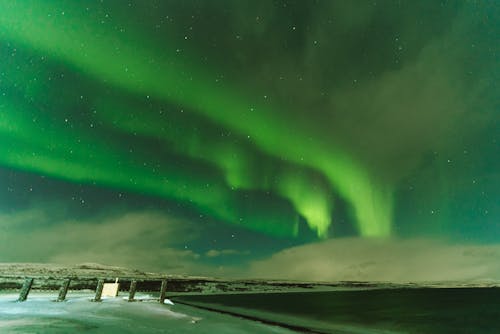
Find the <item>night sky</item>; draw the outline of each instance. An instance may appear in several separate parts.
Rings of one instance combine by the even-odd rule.
[[[499,121],[500,109],[500,5],[495,1],[250,1],[144,1],[0,1],[0,262],[98,263],[177,273],[230,277],[266,277],[315,280],[360,279],[394,280],[500,279],[500,178]]]

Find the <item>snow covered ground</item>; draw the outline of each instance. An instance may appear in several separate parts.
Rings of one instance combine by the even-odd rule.
[[[266,333],[283,334],[295,332],[282,328],[268,325],[257,322],[180,305],[162,305],[154,301],[150,295],[142,294],[137,294],[136,298],[144,301],[128,302],[121,297],[115,298],[104,298],[101,303],[90,302],[93,292],[69,292],[66,302],[53,302],[56,296],[54,292],[50,293],[32,292],[26,302],[16,302],[18,293],[0,293],[0,333],[99,333],[218,333],[225,334]]]

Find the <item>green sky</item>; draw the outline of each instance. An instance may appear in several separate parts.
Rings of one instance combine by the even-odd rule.
[[[130,215],[159,215],[167,231],[173,222],[194,228],[196,237],[167,249],[207,255],[202,265],[228,264],[255,259],[291,246],[349,236],[388,240],[392,238],[435,237],[455,242],[499,242],[498,183],[498,152],[499,6],[492,2],[383,1],[379,2],[311,1],[91,1],[87,2],[61,1],[0,1],[0,181],[5,185],[0,191],[0,211],[4,216],[4,233],[13,242],[30,223],[35,225],[42,241],[54,225],[74,224],[75,229],[96,225],[117,224]],[[59,259],[56,249],[48,251],[38,260]],[[140,241],[130,249],[143,250],[144,244]],[[15,254],[7,254],[5,261],[17,260]]]

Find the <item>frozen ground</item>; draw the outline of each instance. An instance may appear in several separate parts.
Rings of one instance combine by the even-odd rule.
[[[48,293],[32,292],[26,302],[16,303],[17,293],[0,293],[0,333],[78,333],[82,332],[89,333],[211,333],[229,334],[260,333],[273,333],[278,334],[295,333],[289,330],[239,318],[180,305],[162,305],[152,300],[150,295],[137,294],[136,298],[145,300],[141,302],[128,302],[122,298],[108,298],[99,303],[91,302],[92,293],[78,292],[69,293],[67,302],[52,302],[57,293]]]

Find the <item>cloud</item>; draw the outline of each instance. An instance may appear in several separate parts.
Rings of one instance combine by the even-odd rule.
[[[215,257],[237,255],[246,255],[250,253],[247,251],[240,251],[233,249],[224,249],[220,250],[212,249],[208,251],[207,251],[205,255],[207,257],[211,257],[211,258]]]
[[[488,59],[487,52],[481,53],[475,52],[473,37],[476,32],[468,34],[481,24],[470,18],[467,9],[463,9],[451,22],[441,35],[437,34],[422,42],[421,47],[411,52],[407,50],[414,44],[418,44],[418,38],[392,36],[394,52],[394,65],[373,77],[361,78],[340,88],[334,86],[330,95],[329,109],[323,122],[336,130],[335,140],[347,146],[377,170],[378,175],[382,175],[393,183],[421,166],[422,161],[429,152],[438,151],[452,151],[487,128],[494,115],[488,111],[494,109],[494,102],[485,82],[491,81],[498,62]],[[477,68],[476,63],[482,63],[485,68]],[[471,75],[471,66],[476,71],[475,75]]]
[[[411,282],[434,281],[458,281],[488,279],[500,280],[500,245],[455,245],[436,240],[418,239],[374,239],[347,238],[343,239],[331,239],[327,241],[290,248],[277,253],[270,258],[252,263],[250,267],[249,276],[265,278],[320,281],[333,281],[344,280],[367,281]]]
[[[49,262],[65,264],[92,262],[141,269],[166,271],[170,273],[189,273],[203,267],[198,261],[200,255],[188,249],[184,249],[184,243],[196,238],[198,231],[193,224],[170,217],[164,213],[152,211],[128,212],[113,216],[81,220],[62,220],[49,223],[48,214],[39,208],[10,214],[0,214],[1,225],[0,230],[0,261],[5,262],[13,261],[20,262]]]
[[[287,36],[298,44],[296,52],[292,53],[287,49],[281,51],[278,57],[259,62],[249,69],[250,74],[244,80],[255,80],[256,87],[264,87],[278,95],[272,98],[290,107],[281,109],[287,118],[309,129],[315,138],[335,147],[345,148],[356,158],[361,160],[377,177],[384,177],[389,183],[396,183],[419,168],[429,153],[436,151],[449,152],[461,147],[463,142],[480,135],[492,123],[497,98],[492,89],[499,66],[489,29],[484,21],[496,11],[489,4],[464,3],[437,7],[433,1],[422,1],[415,3],[374,5],[370,3],[352,5],[345,2],[324,2],[308,7],[301,17],[307,28],[299,26],[293,35],[277,35],[277,28],[265,38],[277,45]],[[297,41],[298,31],[305,30],[304,41]],[[251,75],[257,71],[256,67],[260,69],[259,75]]]
[[[452,244],[444,241],[429,239],[397,239],[353,238],[331,239],[325,241],[285,249],[265,259],[245,263],[218,265],[205,263],[206,260],[219,258],[249,256],[250,252],[237,249],[212,249],[202,254],[184,248],[185,244],[200,237],[199,229],[193,224],[157,211],[136,211],[95,218],[52,220],[50,213],[38,208],[14,213],[0,213],[0,262],[33,262],[71,264],[92,262],[152,271],[161,271],[173,274],[191,274],[227,277],[266,278],[316,281],[337,281],[341,280],[402,282],[441,281],[463,281],[485,279],[500,280],[500,245]]]

